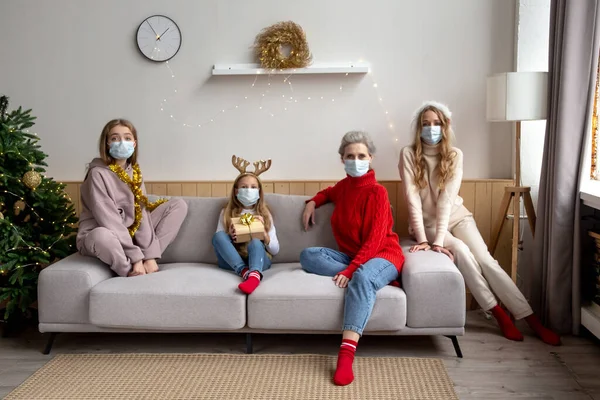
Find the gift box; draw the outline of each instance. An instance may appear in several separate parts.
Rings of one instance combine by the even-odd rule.
[[[264,240],[264,233],[265,229],[263,223],[251,214],[245,214],[237,218],[230,218],[233,224],[236,232],[236,238],[235,243],[245,243],[250,241],[255,238],[260,240]]]

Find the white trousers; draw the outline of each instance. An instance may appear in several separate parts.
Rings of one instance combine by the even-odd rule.
[[[473,296],[482,308],[487,311],[494,307],[498,304],[494,293],[513,315],[515,319],[521,319],[533,313],[532,309],[525,298],[511,278],[502,268],[489,252],[472,216],[467,216],[455,223],[450,225],[444,241],[444,247],[453,253],[456,264]],[[430,242],[435,238],[435,228],[432,229],[426,229],[426,234]]]

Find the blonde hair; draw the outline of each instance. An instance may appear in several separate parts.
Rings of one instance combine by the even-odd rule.
[[[447,181],[451,179],[454,175],[456,166],[454,161],[457,154],[452,148],[452,144],[454,140],[454,134],[449,120],[444,113],[433,105],[429,105],[421,109],[414,121],[414,139],[413,148],[415,156],[414,181],[419,189],[427,188],[427,181],[425,177],[426,164],[423,155],[423,146],[421,140],[422,123],[424,114],[428,111],[432,111],[437,115],[441,122],[442,139],[438,145],[440,149],[439,155],[440,159],[437,169],[439,178],[438,189],[443,190]]]
[[[132,123],[125,119],[113,119],[105,125],[100,136],[99,143],[99,150],[100,158],[108,165],[115,163],[117,161],[110,155],[107,142],[109,133],[114,127],[121,126],[128,128],[132,134],[136,143],[132,156],[127,159],[127,162],[133,165],[137,164],[137,159],[139,144],[138,142],[137,131]]]
[[[269,209],[264,197],[264,192],[262,183],[259,177],[252,173],[248,172],[239,175],[234,182],[229,196],[229,200],[224,209],[224,214],[223,218],[224,226],[228,229],[231,224],[231,219],[239,217],[244,207],[242,203],[237,198],[235,192],[241,179],[248,176],[255,178],[258,184],[259,190],[259,199],[255,206],[255,215],[261,216],[264,220],[265,229],[268,233],[272,225],[272,217]],[[234,244],[234,245],[242,257],[247,257],[247,243]]]

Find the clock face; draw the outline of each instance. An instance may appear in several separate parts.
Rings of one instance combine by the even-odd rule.
[[[156,15],[148,18],[141,23],[137,31],[137,44],[139,49],[144,56],[153,61],[160,62],[167,61],[174,57],[180,49],[182,40],[179,28],[175,22],[166,16]]]

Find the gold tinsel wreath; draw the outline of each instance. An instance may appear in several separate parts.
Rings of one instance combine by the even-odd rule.
[[[312,58],[304,31],[299,25],[291,21],[286,21],[277,23],[264,29],[257,35],[254,45],[255,52],[263,68],[273,69],[304,68],[311,64]],[[283,55],[281,49],[284,45],[289,45],[291,49],[288,56]]]

